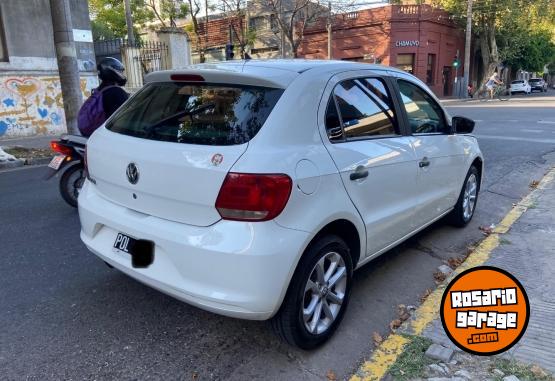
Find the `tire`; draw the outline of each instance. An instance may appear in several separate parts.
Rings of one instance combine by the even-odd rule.
[[[459,227],[464,227],[471,221],[474,214],[477,202],[480,188],[480,178],[478,169],[474,166],[471,166],[465,178],[465,180],[455,207],[449,215],[449,222],[453,225]],[[470,202],[470,198],[467,199],[467,189],[470,181],[470,187],[472,184],[471,178],[474,178],[474,184],[475,186],[473,203],[470,206],[470,210],[467,209],[467,202]]]
[[[84,169],[83,164],[81,162],[72,165],[66,169],[60,179],[59,186],[60,193],[62,197],[69,205],[73,207],[77,207],[77,199],[79,191],[83,184],[84,178]]]
[[[272,326],[277,335],[290,344],[306,350],[312,349],[321,345],[331,337],[339,325],[348,306],[351,291],[353,266],[349,248],[340,237],[333,235],[327,235],[311,244],[302,257],[293,276],[280,310],[271,320]],[[318,268],[321,263],[324,282],[318,280]],[[330,276],[326,277],[333,261],[338,264]],[[338,276],[337,282],[331,287],[328,282]],[[307,318],[305,323],[304,311],[311,311],[306,313]],[[333,302],[340,300],[340,305]],[[316,314],[320,311],[318,320]],[[331,319],[335,314],[335,319]]]
[[[507,90],[502,90],[498,95],[498,99],[501,101],[508,101],[511,97],[511,92]]]

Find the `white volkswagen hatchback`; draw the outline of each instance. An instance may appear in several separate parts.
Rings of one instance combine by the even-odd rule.
[[[88,178],[79,196],[79,212],[82,226],[81,237],[88,248],[111,266],[148,285],[188,303],[219,314],[248,319],[271,319],[276,330],[286,341],[306,349],[315,347],[333,335],[349,303],[353,271],[447,214],[455,225],[465,226],[473,216],[483,173],[483,159],[475,137],[470,135],[475,122],[461,117],[450,117],[424,83],[402,71],[383,66],[332,61],[246,61],[199,65],[178,71],[159,72],[148,75],[145,86],[131,98],[90,138],[87,149]]]

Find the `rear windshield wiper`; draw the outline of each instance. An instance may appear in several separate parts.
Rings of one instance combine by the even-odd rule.
[[[178,112],[163,119],[156,123],[145,128],[145,134],[148,136],[157,129],[164,126],[168,122],[175,119],[185,116],[191,116],[216,107],[215,103],[207,103],[191,110],[185,110]]]

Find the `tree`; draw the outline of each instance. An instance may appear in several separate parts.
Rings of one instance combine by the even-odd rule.
[[[305,28],[311,23],[328,12],[328,8],[320,4],[319,0],[261,0],[267,5],[275,16],[277,23],[277,32],[284,34],[292,49],[293,57],[297,58],[298,54],[298,50],[303,38]]]
[[[189,12],[189,5],[183,0],[144,0],[146,5],[153,13],[157,20],[161,23],[162,27],[172,27],[176,27],[175,20],[181,18],[185,18]]]
[[[249,28],[246,22],[246,0],[222,0],[222,11],[226,13],[230,20],[230,27],[238,45],[241,58],[244,59],[247,47],[253,44],[256,38],[256,34],[255,30]]]
[[[188,31],[193,33],[195,37],[196,47],[197,51],[199,54],[200,62],[203,63],[205,62],[205,54],[206,46],[202,43],[201,38],[199,25],[198,20],[198,15],[200,12],[201,8],[200,4],[200,0],[188,0],[189,6],[188,8],[192,23],[191,24],[188,29]],[[208,21],[206,19],[206,24]]]
[[[524,47],[525,39],[534,36],[540,38],[536,42],[544,41],[542,36],[536,34],[539,30],[548,29],[552,34],[555,29],[555,12],[551,4],[551,0],[475,0],[472,13],[473,31],[478,38],[481,57],[486,76],[490,74],[506,59],[505,63],[518,64],[519,57],[527,54]],[[453,14],[455,18],[463,25],[466,18],[466,12],[467,0],[435,0],[434,5],[441,6]]]
[[[550,32],[546,30],[530,30],[516,25],[513,29],[503,31],[499,38],[499,45],[500,59],[507,65],[515,69],[521,69],[529,71],[538,72],[543,71],[545,64],[549,62],[555,54],[555,45],[552,41],[552,36]]]
[[[91,24],[94,41],[118,38],[125,38],[127,34],[124,4],[123,0],[89,0],[89,9],[91,16]],[[154,15],[145,5],[144,0],[131,0],[131,9],[135,25],[142,26],[154,19]],[[138,35],[138,31],[135,27],[135,35]]]

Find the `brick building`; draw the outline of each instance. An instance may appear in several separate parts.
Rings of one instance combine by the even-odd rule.
[[[428,84],[438,96],[452,95],[455,75],[462,76],[462,63],[464,55],[464,31],[453,22],[447,12],[427,5],[387,5],[380,7],[367,9],[335,16],[332,21],[332,58],[382,64],[400,68],[412,73]],[[328,59],[328,36],[325,19],[322,19],[306,30],[299,56],[311,59]],[[460,64],[458,71],[453,67],[454,59],[458,52]]]

